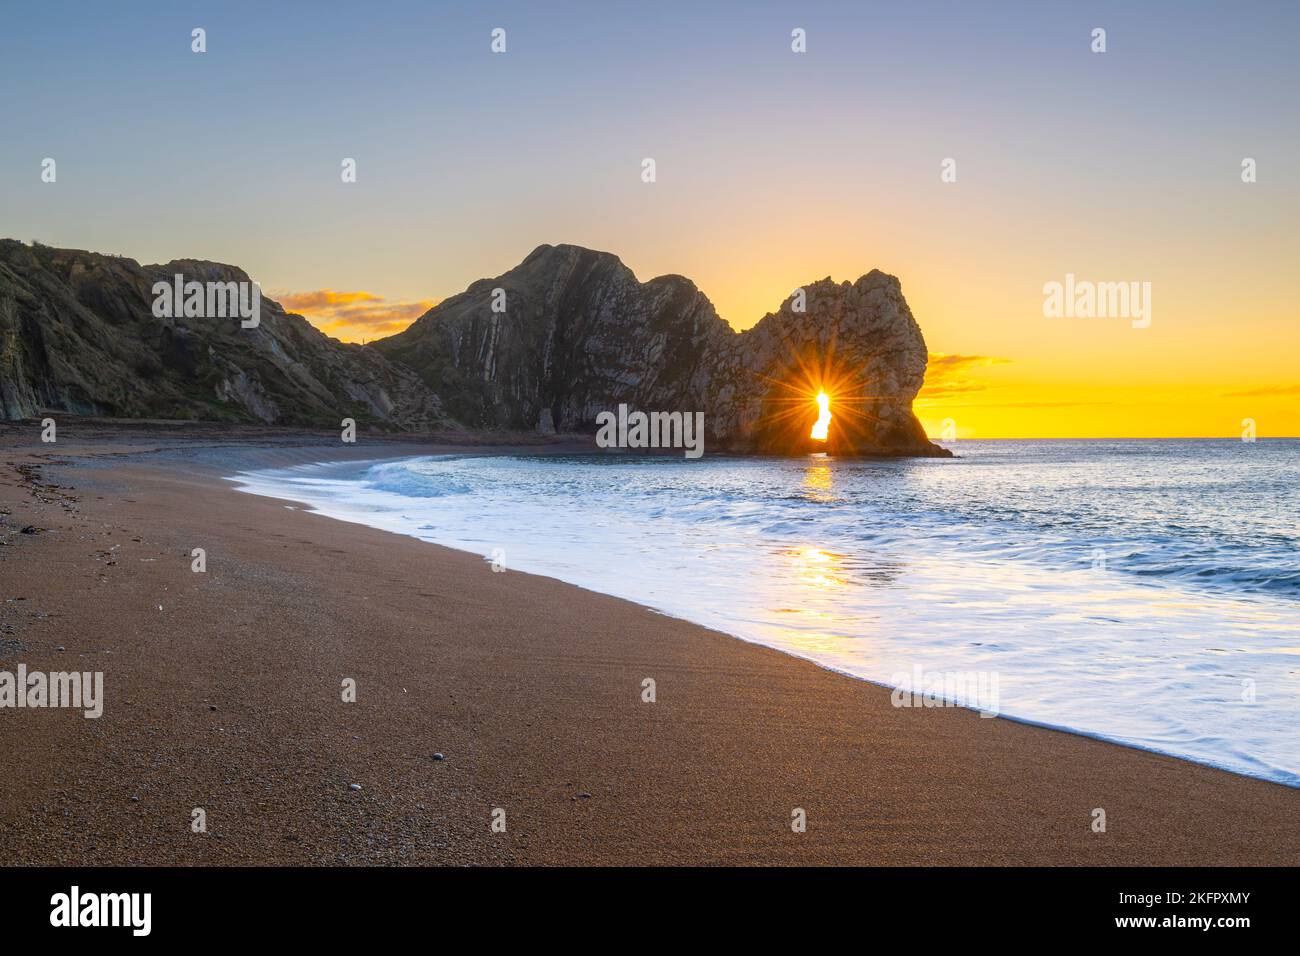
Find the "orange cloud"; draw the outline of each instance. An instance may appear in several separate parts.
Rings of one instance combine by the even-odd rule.
[[[300,314],[322,332],[347,342],[363,342],[392,335],[403,330],[436,304],[428,300],[389,302],[382,296],[363,291],[340,291],[324,289],[297,293],[271,293],[272,297],[288,311]]]
[[[925,382],[917,399],[937,400],[985,390],[990,387],[988,383],[966,377],[971,370],[1007,363],[1011,360],[989,356],[931,353],[928,362]]]
[[[1224,393],[1224,397],[1272,397],[1296,395],[1300,395],[1300,385],[1272,385],[1247,390]]]

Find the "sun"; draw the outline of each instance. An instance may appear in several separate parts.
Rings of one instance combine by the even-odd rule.
[[[879,421],[875,408],[883,399],[873,393],[867,369],[858,363],[849,364],[837,355],[836,341],[833,335],[830,340],[821,344],[809,343],[797,348],[791,341],[786,341],[787,356],[771,371],[757,374],[770,385],[753,426],[758,446],[765,454],[845,453],[861,445],[870,447],[876,445],[875,434]]]
[[[828,429],[832,416],[829,410],[829,397],[824,390],[818,393],[816,400],[819,410],[819,417],[813,425],[811,431],[811,439],[826,441],[828,437]]]

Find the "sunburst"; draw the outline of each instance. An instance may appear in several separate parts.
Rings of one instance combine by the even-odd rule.
[[[843,447],[870,443],[871,424],[879,420],[869,409],[877,399],[870,392],[866,374],[859,366],[848,366],[837,358],[836,344],[833,338],[823,348],[801,351],[788,342],[790,360],[782,377],[763,376],[772,387],[764,402],[763,414],[755,425],[766,437],[763,444],[767,451],[786,454],[807,448],[810,442],[827,442],[830,446]]]

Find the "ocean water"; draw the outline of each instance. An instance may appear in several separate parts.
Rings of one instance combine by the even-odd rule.
[[[306,502],[321,513],[500,559],[506,568],[545,575],[638,602],[873,682],[922,691],[936,675],[985,677],[980,707],[1007,716],[1169,754],[1298,787],[1300,779],[1300,441],[1128,441],[961,441],[952,460],[860,461],[815,456],[799,459],[445,456],[307,466],[237,475],[243,491]],[[940,697],[971,703],[950,680]]]

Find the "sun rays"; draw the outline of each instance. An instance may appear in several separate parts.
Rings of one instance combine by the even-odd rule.
[[[865,370],[857,366],[849,367],[837,358],[834,338],[830,342],[801,350],[790,344],[786,372],[779,377],[763,376],[772,386],[763,403],[762,413],[756,425],[766,436],[764,443],[768,452],[786,454],[803,449],[824,450],[853,445],[862,437],[868,445],[877,417],[870,411],[875,402]]]

